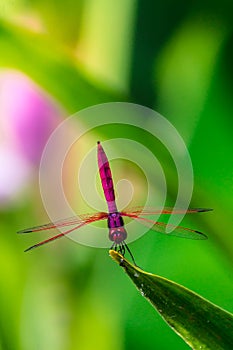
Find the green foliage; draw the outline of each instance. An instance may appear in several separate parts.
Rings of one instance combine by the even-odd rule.
[[[0,5],[0,67],[3,72],[9,68],[21,71],[31,78],[69,114],[94,104],[124,100],[152,107],[170,120],[184,138],[193,162],[195,181],[192,206],[214,207],[214,213],[186,218],[186,226],[205,232],[209,239],[204,242],[193,242],[150,232],[130,246],[141,266],[158,269],[158,274],[185,285],[233,313],[232,290],[233,239],[232,230],[232,150],[233,146],[232,129],[233,102],[232,97],[232,61],[233,3],[228,1],[194,2],[119,1],[115,3],[107,0],[68,1],[24,0],[7,1],[1,0]],[[16,231],[31,226],[44,223],[48,220],[40,196],[38,181],[38,170],[36,167],[35,176],[11,206],[1,201],[0,214],[0,310],[0,348],[12,350],[52,349],[56,350],[93,349],[129,350],[139,348],[169,350],[186,350],[188,345],[165,325],[163,321],[124,278],[109,262],[106,251],[79,246],[65,239],[25,255],[22,250],[39,240],[45,239],[44,235],[17,236]],[[104,140],[120,135],[141,142],[153,152],[162,165],[167,180],[169,205],[173,203],[177,189],[176,170],[171,158],[158,142],[151,137],[126,126],[121,130],[109,125],[94,132]],[[174,295],[175,286],[162,278],[156,278],[163,290],[169,291],[168,306]],[[216,318],[210,324],[219,330]],[[15,166],[13,173],[17,179],[19,169]],[[200,319],[205,330],[206,325],[201,314]],[[144,191],[144,187],[138,186],[136,192]],[[117,168],[120,180],[123,173]],[[6,168],[2,161],[1,173]],[[222,328],[215,334],[222,334]]]
[[[156,309],[168,324],[192,349],[221,350],[231,350],[233,346],[233,315],[215,305],[188,289],[174,282],[162,277],[148,273],[136,266],[128,262],[122,255],[115,251],[111,250],[110,255],[125,271],[141,293]]]

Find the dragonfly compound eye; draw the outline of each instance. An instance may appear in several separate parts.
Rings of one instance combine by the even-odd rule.
[[[124,228],[125,227],[117,227],[119,228],[114,228],[109,230],[109,238],[110,240],[116,242],[114,243],[118,244],[122,242],[127,238],[127,234]]]

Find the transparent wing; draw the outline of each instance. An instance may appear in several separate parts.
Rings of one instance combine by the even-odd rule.
[[[203,233],[196,230],[191,229],[180,226],[175,226],[171,224],[161,223],[163,222],[158,222],[148,219],[140,217],[137,216],[137,215],[125,213],[121,213],[123,217],[124,216],[134,218],[139,222],[143,224],[149,228],[149,229],[163,234],[176,236],[179,237],[190,239],[201,240],[209,238]],[[167,232],[167,228],[169,231],[172,230],[171,232]]]
[[[108,213],[100,212],[101,213],[92,214],[88,214],[80,215],[80,217],[74,217],[61,221],[57,221],[53,223],[49,223],[47,224],[26,229],[16,232],[20,234],[26,233],[44,231],[51,229],[53,229],[65,227],[74,226],[66,231],[63,232],[50,238],[36,244],[26,249],[25,252],[43,245],[57,239],[62,237],[87,224],[101,220],[107,219],[108,217]]]
[[[99,212],[101,213],[79,215],[79,217],[76,216],[72,217],[66,219],[53,222],[52,222],[38,226],[36,226],[18,231],[17,233],[20,234],[28,233],[32,232],[45,231],[51,229],[55,229],[61,227],[71,226],[76,225],[87,224],[95,221],[102,220],[108,217],[108,213]]]
[[[175,209],[171,207],[164,207],[159,209],[159,208],[148,207],[138,206],[140,207],[135,207],[127,209],[121,212],[122,215],[126,215],[127,216],[131,215],[142,216],[148,215],[167,214],[190,214],[195,213],[212,211],[212,209],[208,208],[188,208],[187,210],[181,209]]]

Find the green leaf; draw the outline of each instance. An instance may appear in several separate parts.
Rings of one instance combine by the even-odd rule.
[[[233,350],[233,315],[217,306],[200,296],[184,287],[173,282],[165,278],[145,272],[138,267],[131,264],[120,254],[116,251],[110,250],[110,255],[125,271],[134,283],[140,292],[156,309],[168,324],[192,349],[227,350]]]

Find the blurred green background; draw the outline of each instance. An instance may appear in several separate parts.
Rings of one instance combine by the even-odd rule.
[[[191,2],[166,0],[162,2],[135,0],[112,2],[105,0],[49,0],[0,0],[0,211],[0,350],[52,349],[56,350],[93,349],[185,349],[189,348],[166,324],[134,287],[131,282],[108,256],[108,251],[81,246],[65,239],[27,254],[22,251],[31,244],[38,242],[42,235],[16,236],[16,230],[46,222],[47,218],[40,196],[38,174],[40,156],[47,139],[56,126],[69,115],[85,107],[112,101],[126,101],[141,104],[155,109],[173,123],[185,141],[192,159],[195,179],[192,206],[214,208],[214,212],[184,219],[186,224],[208,234],[209,241],[192,241],[166,237],[150,232],[130,245],[138,264],[146,270],[171,279],[193,290],[227,310],[233,312],[233,293],[232,174],[233,58],[233,3],[226,1],[201,1]],[[174,202],[177,188],[176,170],[169,156],[147,139],[147,145],[161,161],[166,174],[168,185],[168,201]],[[107,140],[116,137],[114,130],[106,128],[96,131],[95,137]],[[127,129],[126,136],[146,144],[146,139]]]

